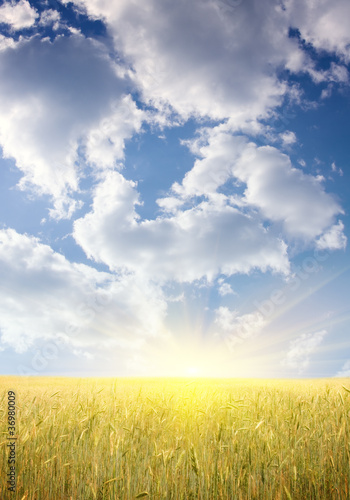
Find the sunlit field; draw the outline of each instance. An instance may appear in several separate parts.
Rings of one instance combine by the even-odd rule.
[[[203,379],[88,379],[13,377],[0,377],[1,447],[0,453],[1,467],[0,499],[43,500],[133,499],[138,498],[163,499],[349,499],[350,463],[349,432],[350,394],[345,388],[350,386],[349,379],[307,380],[299,381],[281,380]],[[15,493],[8,492],[6,482],[8,450],[7,445],[7,392],[12,389],[16,392],[18,437],[16,450],[17,472],[17,488]]]

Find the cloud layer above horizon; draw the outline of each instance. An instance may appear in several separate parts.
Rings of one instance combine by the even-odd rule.
[[[293,278],[294,260],[304,252],[322,251],[328,253],[346,250],[346,206],[329,179],[341,169],[313,169],[293,153],[294,146],[303,139],[292,128],[291,113],[307,113],[349,86],[350,36],[348,25],[350,6],[346,0],[306,2],[299,0],[274,1],[186,0],[117,1],[86,0],[62,1],[56,10],[53,4],[23,1],[4,3],[0,8],[0,145],[5,169],[8,164],[18,177],[16,191],[45,204],[40,230],[29,234],[7,224],[5,204],[0,233],[0,264],[3,280],[0,324],[1,348],[24,352],[41,340],[63,339],[60,345],[80,356],[95,357],[97,348],[103,365],[103,350],[120,349],[124,370],[147,361],[146,348],[157,340],[171,344],[177,336],[170,319],[177,307],[171,291],[187,289],[189,296],[205,288],[214,288],[218,297],[212,307],[211,329],[231,333],[252,320],[254,332],[265,327],[254,309],[230,312],[226,302],[235,295],[234,277],[275,276],[282,282]],[[149,171],[161,188],[152,191],[129,159],[148,140],[151,153],[159,143],[168,144],[170,132],[180,135],[172,144],[186,157],[187,165],[170,171],[166,161],[150,164]],[[316,329],[289,340],[291,348],[284,365],[300,370],[307,367],[311,355],[327,336],[325,329]],[[54,250],[59,225],[69,228],[65,237],[86,256],[77,264],[72,254]],[[69,337],[74,328],[81,333],[73,339]],[[313,100],[310,88],[320,97]]]

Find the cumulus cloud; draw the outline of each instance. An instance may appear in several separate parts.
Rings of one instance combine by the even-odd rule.
[[[0,53],[5,50],[11,47],[13,48],[17,45],[16,44],[15,40],[11,37],[7,37],[1,34],[0,35]]]
[[[86,144],[85,156],[89,164],[93,166],[96,170],[103,170],[107,168],[113,168],[117,159],[124,159],[124,154],[125,140],[131,137],[141,129],[142,121],[146,117],[144,112],[139,110],[129,94],[120,100],[113,103],[111,107],[111,113],[103,117],[96,127],[91,129],[87,135]]]
[[[290,240],[299,239],[307,243],[316,243],[321,248],[336,215],[343,212],[335,199],[325,191],[321,178],[306,174],[292,165],[289,157],[271,146],[258,147],[244,136],[234,136],[217,128],[203,130],[198,138],[187,143],[192,152],[197,155],[193,168],[186,174],[182,182],[173,185],[169,195],[156,201],[165,213],[154,220],[140,220],[136,206],[141,203],[136,184],[113,171],[96,187],[92,211],[74,223],[74,238],[90,258],[106,264],[115,270],[124,266],[135,272],[145,273],[162,282],[173,279],[180,281],[192,281],[205,277],[210,281],[220,273],[228,275],[250,272],[253,268],[287,273],[289,268],[285,244],[274,235],[281,233]],[[231,195],[220,194],[220,187],[231,182]],[[343,225],[337,225],[337,231],[339,242],[343,237]],[[263,228],[263,222],[268,222],[272,229]],[[331,230],[333,241],[335,237],[335,230]]]
[[[219,279],[218,282],[219,288],[218,286],[218,291],[220,295],[224,297],[224,296],[229,295],[235,294],[235,293],[230,284],[224,282],[224,279]]]
[[[276,69],[285,66],[299,72],[304,66],[305,55],[295,40],[288,37],[288,22],[282,10],[267,8],[264,1],[244,2],[236,9],[229,11],[223,2],[195,0],[189,3],[183,0],[176,2],[152,0],[146,4],[140,1],[131,3],[125,0],[116,3],[76,0],[76,4],[86,9],[93,18],[103,18],[114,36],[116,47],[124,52],[134,71],[135,81],[140,89],[144,100],[160,109],[170,106],[183,117],[203,115],[221,119],[230,117],[232,127],[240,127],[258,117],[266,116],[270,108],[279,104],[288,90],[287,86],[279,80]],[[275,29],[276,23],[280,29]]]
[[[289,349],[282,363],[290,368],[297,369],[298,373],[302,373],[309,365],[311,356],[316,352],[318,347],[322,342],[327,333],[326,329],[318,332],[300,335],[298,338],[290,342]]]
[[[317,244],[318,249],[327,249],[332,250],[345,249],[347,242],[347,238],[344,234],[344,224],[340,221],[334,225],[324,234],[318,239]]]
[[[306,42],[312,44],[314,48],[320,51],[325,50],[329,52],[334,52],[346,62],[350,62],[350,35],[348,27],[348,20],[350,16],[350,3],[346,0],[336,0],[332,1],[326,0],[321,0],[317,2],[305,2],[302,0],[286,0],[285,7],[293,27],[299,28],[302,37]]]
[[[58,11],[51,9],[49,9],[42,12],[40,18],[39,24],[43,26],[53,25],[53,29],[58,29],[60,22],[60,15]]]
[[[185,176],[181,184],[175,182],[171,191],[181,199],[203,195],[212,196],[227,182],[231,181],[232,202],[239,206],[259,210],[262,218],[282,225],[283,232],[290,238],[300,238],[308,242],[323,234],[332,224],[336,215],[343,211],[334,198],[326,192],[322,183],[323,178],[314,177],[293,166],[289,157],[273,147],[269,146],[258,147],[243,136],[234,136],[218,128],[209,131],[205,130],[199,138],[189,144],[193,153],[199,156],[193,167]],[[175,202],[169,203],[172,198],[167,197],[165,206],[178,208]],[[337,226],[341,233],[342,226]],[[162,207],[162,201],[157,201]]]
[[[283,68],[294,73],[308,73],[316,84],[325,81],[345,82],[349,76],[344,65],[335,63],[327,70],[318,70],[308,51],[304,50],[297,38],[290,36],[290,28],[300,28],[303,37],[318,49],[335,50],[343,54],[348,50],[348,32],[346,23],[348,7],[346,0],[338,0],[333,10],[333,2],[303,3],[297,0],[289,0],[284,7],[279,1],[255,0],[242,2],[232,10],[221,0],[165,1],[151,0],[146,4],[139,0],[131,3],[125,0],[114,3],[101,2],[97,0],[74,0],[75,5],[86,9],[91,18],[103,18],[114,38],[116,48],[124,53],[134,72],[135,81],[145,102],[156,106],[159,111],[171,107],[184,118],[191,116],[208,116],[215,119],[229,119],[232,129],[257,128],[256,120],[270,115],[273,108],[283,102],[284,97],[298,98],[298,90],[280,79],[279,70]],[[334,35],[338,19],[341,23],[341,35]],[[327,25],[326,36],[323,28]]]
[[[246,273],[253,269],[259,269],[263,271],[270,269],[277,272],[288,273],[289,264],[284,243],[271,235],[259,222],[224,203],[203,202],[192,208],[169,217],[159,217],[154,220],[139,220],[136,208],[140,198],[134,182],[128,181],[118,172],[109,172],[96,188],[92,211],[74,222],[74,238],[90,258],[108,265],[112,270],[118,270],[123,267],[161,282],[172,280],[190,282],[205,277],[210,281],[220,273],[231,275],[235,273]]]
[[[15,1],[5,2],[0,8],[0,23],[4,23],[9,25],[14,30],[20,30],[25,28],[29,28],[35,24],[36,20],[39,16],[35,9],[31,7],[30,3],[26,0],[21,0],[16,3]]]
[[[348,77],[346,67],[334,64],[327,72],[319,72],[296,39],[289,36],[290,20],[298,22],[292,0],[284,10],[277,4],[258,1],[243,2],[232,11],[219,2],[197,0],[176,2],[152,0],[146,4],[139,1],[104,2],[76,0],[76,5],[87,10],[91,17],[105,20],[116,47],[129,69],[135,90],[139,91],[144,102],[156,107],[158,114],[174,109],[184,120],[190,116],[227,119],[230,130],[261,130],[263,126],[256,121],[268,117],[276,106],[282,104],[284,97],[296,92],[278,77],[282,67],[297,73],[307,69],[317,81],[330,80],[344,83]],[[78,190],[82,168],[80,154],[86,153],[86,161],[96,168],[108,168],[123,157],[124,140],[140,130],[142,114],[125,94],[127,85],[123,74],[100,44],[77,35],[69,38],[59,37],[53,42],[37,39],[23,40],[10,49],[3,39],[1,45],[8,48],[0,53],[0,69],[4,76],[0,84],[0,142],[5,156],[14,158],[24,175],[20,184],[22,188],[35,188],[38,193],[51,195],[56,206],[50,214],[57,217],[70,216],[78,205],[72,194]],[[160,206],[169,212],[178,206],[174,196],[159,201]],[[57,13],[49,9],[42,16],[42,23],[58,22]],[[288,144],[294,141],[293,133],[285,132],[282,139]],[[324,13],[314,9],[313,14],[319,17]],[[155,124],[164,119],[154,117]],[[23,1],[15,6],[28,4]]]
[[[0,270],[2,278],[2,286],[0,292],[0,329],[2,346],[12,347],[18,352],[26,351],[38,340],[55,341],[79,349],[92,349],[101,345],[134,349],[142,345],[145,339],[154,337],[162,338],[167,336],[163,323],[166,312],[166,305],[161,290],[149,282],[142,281],[130,275],[114,275],[96,270],[86,265],[71,263],[62,255],[55,252],[48,246],[43,244],[36,238],[18,233],[12,229],[0,230]]]
[[[146,338],[163,336],[167,302],[184,301],[184,295],[166,298],[160,286],[170,281],[191,282],[205,278],[210,282],[222,275],[270,271],[287,275],[290,271],[287,243],[315,244],[318,249],[340,249],[346,246],[343,223],[336,218],[343,212],[335,198],[326,192],[323,177],[310,175],[293,165],[290,158],[272,146],[259,147],[240,133],[255,136],[262,133],[287,147],[297,142],[293,131],[272,130],[271,122],[277,107],[287,102],[302,103],[302,95],[298,87],[280,75],[307,73],[314,84],[327,83],[329,92],[348,83],[349,41],[347,22],[350,5],[345,0],[306,2],[299,0],[252,0],[230,4],[224,0],[164,0],[134,1],[75,0],[76,7],[85,9],[91,18],[104,20],[108,31],[108,48],[99,41],[86,38],[70,26],[71,36],[58,35],[56,40],[0,36],[0,144],[3,157],[12,158],[22,173],[19,187],[37,195],[47,195],[53,203],[52,217],[70,217],[80,204],[80,181],[87,176],[97,184],[92,192],[92,209],[74,223],[74,238],[91,260],[108,265],[111,272],[101,273],[87,266],[73,264],[34,238],[8,230],[0,231],[0,269],[7,288],[3,290],[0,325],[2,343],[23,351],[39,338],[52,338],[59,333],[69,338],[66,325],[83,332],[79,338],[69,339],[77,356],[91,357],[88,348],[100,341],[127,349],[138,348]],[[196,124],[213,123],[186,144],[195,157],[194,166],[157,201],[162,214],[153,219],[142,219],[137,210],[142,201],[137,184],[119,172],[124,159],[125,141],[140,132],[144,120],[161,129],[170,124],[182,124],[191,116]],[[216,310],[216,326],[227,338],[231,348],[256,335],[266,324],[260,312],[243,315],[222,306]],[[7,33],[34,26],[39,16],[26,0],[0,6],[0,21],[8,25]],[[286,364],[303,370],[326,332],[317,332],[294,340],[286,357]],[[320,51],[334,52],[339,58],[321,71],[300,38]],[[49,9],[42,13],[37,25],[59,28],[60,13]],[[229,284],[219,279],[217,290],[222,297],[234,293]],[[301,36],[290,36],[291,27]]]
[[[296,140],[296,136],[294,132],[288,130],[280,134],[280,137],[284,145],[288,145],[287,146],[295,143],[297,139]]]
[[[23,173],[19,187],[51,196],[54,202],[52,214],[58,217],[70,216],[76,205],[73,195],[79,188],[79,181],[84,165],[78,153],[86,147],[87,161],[95,163],[98,154],[101,166],[110,165],[123,155],[123,140],[140,127],[140,117],[134,104],[127,95],[127,84],[121,69],[112,63],[102,45],[82,36],[77,35],[69,37],[59,37],[53,42],[36,38],[21,41],[14,46],[0,52],[0,68],[2,76],[0,83],[0,142],[4,156],[14,158],[17,166]]]
[[[280,153],[277,149],[267,146],[258,148],[254,145],[250,145],[234,167],[234,175],[247,185],[244,195],[245,200],[250,204],[257,207],[265,217],[273,221],[281,222],[286,233],[292,237],[300,237],[308,241],[312,240],[330,226],[337,214],[342,213],[342,209],[333,197],[326,192],[322,184],[322,179],[306,174],[298,168],[293,167],[288,156]]]
[[[248,139],[243,136],[234,136],[229,133],[221,132],[221,126],[214,129],[206,129],[202,130],[198,138],[192,141],[186,141],[192,153],[197,156],[193,167],[185,176],[181,184],[175,182],[172,188],[172,192],[180,197],[185,199],[189,197],[215,194],[219,188],[227,182],[232,175],[232,168],[247,147]]]

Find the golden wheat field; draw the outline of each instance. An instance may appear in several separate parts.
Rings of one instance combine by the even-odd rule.
[[[4,377],[0,378],[1,419],[0,458],[1,463],[0,498],[22,500],[159,499],[349,499],[350,463],[350,439],[349,428],[350,406],[349,379],[339,379],[290,381],[286,380],[199,379],[162,379],[150,378],[84,379],[37,377]],[[16,463],[17,485],[15,493],[7,489],[8,452],[7,403],[9,389],[16,392]]]

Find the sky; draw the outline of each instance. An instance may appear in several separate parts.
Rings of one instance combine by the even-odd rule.
[[[349,141],[350,119],[350,2],[346,0],[40,0],[13,0],[0,3],[0,374],[83,376],[175,376],[292,378],[350,376],[350,263],[349,256],[350,162]]]

